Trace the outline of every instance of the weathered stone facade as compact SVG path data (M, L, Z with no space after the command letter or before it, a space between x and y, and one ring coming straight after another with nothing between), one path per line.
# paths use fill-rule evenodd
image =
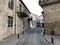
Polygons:
M6 0L5 3L4 0L0 0L1 3L0 3L0 40L1 40L6 37L13 34L15 32L13 31L13 27L8 27L8 16L14 17L13 12L11 9L9 9L7 4L8 3L7 0ZM4 2L4 3L3 2Z
M18 10L15 12L19 12L16 14L16 33L18 34L28 29L28 19L30 12L28 11L23 3L23 2L20 1L22 0L16 0L16 9L18 6ZM24 14L20 14L21 12L24 13L26 13L27 17L23 17L26 15Z
M16 8L18 5L19 7L21 3L22 6L22 10L25 11L24 13L28 13L28 16L30 14L24 5L18 0L13 0L14 4L13 6L13 10L8 7L8 2L10 1L6 0L0 0L0 40L2 40L7 37L12 35L21 33L25 30L27 30L28 26L28 21L26 17L22 18L20 18L16 12ZM13 26L12 27L8 27L8 16L11 16L13 19ZM24 20L24 24L23 23ZM25 26L23 25L25 24ZM24 9L25 10L23 10L23 9ZM25 20L25 18L26 18L26 19ZM23 27L24 27L24 28L23 29Z
M41 2L40 4L42 8L43 8L44 14L43 12L44 18L45 30L46 34L51 34L51 31L54 30L54 34L56 35L60 35L60 20L59 22L60 18L60 5L59 7L60 3L59 4L60 0L58 3L58 0L52 0L51 3L47 3L50 2L49 0L45 2L45 4L41 5L43 3ZM54 3L54 1L55 1L55 2Z

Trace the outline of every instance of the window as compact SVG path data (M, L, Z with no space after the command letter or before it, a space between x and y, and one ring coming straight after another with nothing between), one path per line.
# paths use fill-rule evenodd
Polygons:
M9 16L8 17L8 27L12 27L13 25L13 17Z
M8 0L8 7L11 9L13 9L13 0Z
M40 27L40 22L37 22L37 27Z
M44 23L42 23L42 27L44 27Z
M39 0L39 3L41 3L41 0Z
M21 13L21 9L22 5L20 3L20 11Z

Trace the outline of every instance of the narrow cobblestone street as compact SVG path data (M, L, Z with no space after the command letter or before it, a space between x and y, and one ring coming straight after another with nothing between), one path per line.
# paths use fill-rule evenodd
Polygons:
M60 0L0 0L0 45L60 45L60 20L59 22L60 18Z
M43 37L42 37L40 33L36 32L34 33L28 33L24 34L23 38L20 40L19 41L16 45L49 45L49 43L47 43Z

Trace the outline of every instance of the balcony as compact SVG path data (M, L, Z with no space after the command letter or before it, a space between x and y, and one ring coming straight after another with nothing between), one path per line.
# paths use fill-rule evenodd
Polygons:
M39 5L42 7L53 4L58 3L60 2L60 0L42 0L44 1L39 0Z
M28 16L29 15L24 12L20 12L20 15L19 15L21 18L28 17Z
M31 21L32 19L32 17L30 15L28 18L28 21Z
M22 18L27 17L29 17L27 16L29 15L27 11L23 6L20 11L20 7L18 5L16 8L17 15Z

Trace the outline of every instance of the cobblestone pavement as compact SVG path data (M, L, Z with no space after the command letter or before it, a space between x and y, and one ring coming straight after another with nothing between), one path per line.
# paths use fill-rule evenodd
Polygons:
M18 36L19 35L13 35L11 36L10 36L6 38L2 41L1 40L0 45L17 45L15 44L19 41ZM22 34L18 34L20 35L20 39L24 36Z
M28 33L24 34L23 38L20 40L19 41L16 45L48 45L50 44L46 42L44 38L39 34L41 33Z

